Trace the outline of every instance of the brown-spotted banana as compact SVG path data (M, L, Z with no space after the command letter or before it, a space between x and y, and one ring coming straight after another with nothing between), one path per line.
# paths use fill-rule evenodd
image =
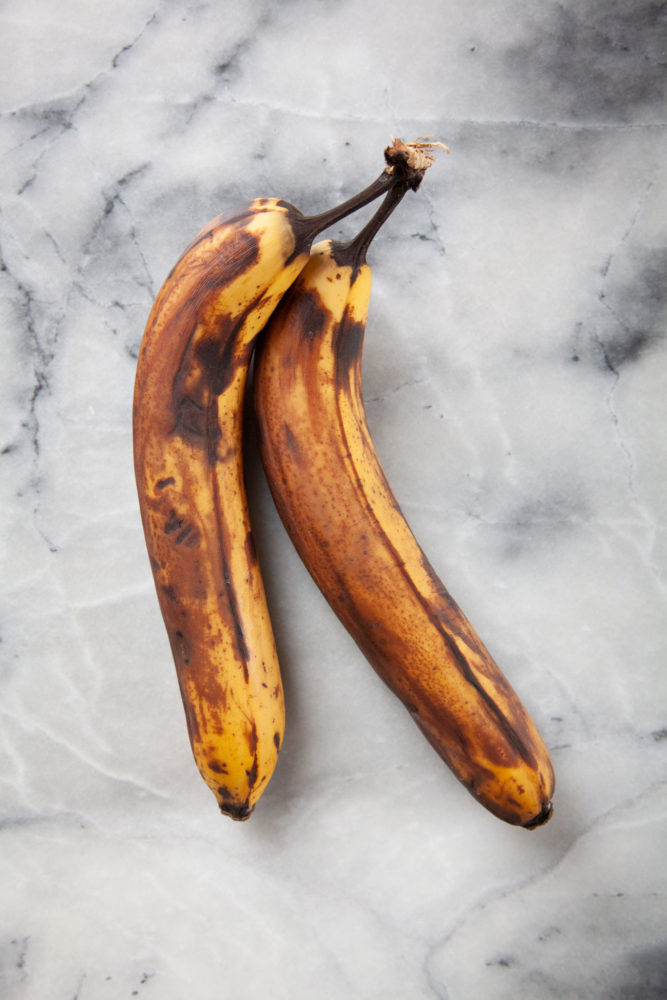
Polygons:
M217 217L199 232L166 279L152 307L141 345L135 383L133 429L135 471L144 533L160 606L175 663L193 755L204 780L212 790L223 813L245 820L266 788L275 767L284 732L284 698L274 640L250 524L242 464L242 399L255 337L306 262L314 237L325 229L377 197L410 170L397 152L374 183L341 206L314 217L305 217L292 204L273 198L256 199L233 213Z
M254 397L260 449L271 492L287 532L318 586L376 671L403 703L436 751L477 800L503 821L530 828L543 824L551 815L554 775L548 752L529 715L471 625L439 579L410 530L382 470L367 424L362 395L362 352L372 275L365 252L373 235L402 193L395 187L364 231L350 245L324 241L313 247L309 261L271 319L259 345L254 380Z

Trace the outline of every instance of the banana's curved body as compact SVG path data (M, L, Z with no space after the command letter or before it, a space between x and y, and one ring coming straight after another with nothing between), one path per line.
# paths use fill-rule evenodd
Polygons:
M361 359L371 282L369 265L356 266L338 245L326 241L314 247L309 261L271 319L259 347L254 392L261 452L272 494L289 535L322 592L378 673L403 702L432 745L472 794L490 811L507 822L532 827L549 819L554 778L549 755L531 719L482 643L433 570L406 523L384 475L367 426L362 396Z
M258 200L230 218L219 217L193 241L163 285L149 317L138 362L134 404L134 448L136 477L145 536L161 609L175 661L193 753L202 777L213 791L223 812L240 819L248 816L274 770L284 731L284 701L279 668L261 576L254 549L244 486L241 449L242 401L252 343L259 329L307 259L307 248L297 246L288 208L273 200Z
M257 199L234 213L217 217L196 236L165 281L149 316L139 356L135 384L133 429L135 470L143 527L160 605L175 662L193 754L203 778L214 793L223 812L237 819L247 818L266 786L275 767L284 732L284 698L273 635L252 535L244 483L241 442L244 389L254 340L276 305L306 262L314 235L386 191L394 181L386 170L378 180L345 204L309 219L288 203L275 199Z

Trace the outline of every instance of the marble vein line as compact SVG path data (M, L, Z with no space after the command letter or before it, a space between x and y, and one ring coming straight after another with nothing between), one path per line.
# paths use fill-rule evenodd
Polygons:
M62 115L61 131L73 127L75 116L86 102L89 94L97 89L105 82L113 79L118 73L122 73L122 65L126 57L137 49L145 35L152 29L160 24L161 15L165 7L165 3L159 3L142 27L130 41L122 45L110 58L108 68L102 69L91 78L68 91L53 95L48 102L49 107L75 99L76 103L70 111ZM271 19L269 9L260 9L257 19L246 35L231 46L216 66L214 71L224 84L229 71L238 61L241 54L250 46L257 36L257 28ZM195 97L169 103L182 106L193 105L192 115L202 105L215 98L215 93L203 92ZM0 113L0 119L17 115L34 113L37 108L43 107L42 102L17 105ZM42 132L48 130L49 125L20 144L30 141Z
M40 423L37 411L39 399L43 392L50 393L49 384L50 370L55 358L62 316L52 319L51 328L56 331L45 341L36 313L36 294L27 282L16 275L4 259L4 270L16 289L17 307L29 349L30 362L32 367L32 387L26 387L28 395L27 415L22 424L31 444L34 467L38 461L40 453ZM27 257L19 246L18 251L27 261ZM38 491L38 483L33 480L32 487Z
M330 108L312 109L275 102L232 96L230 101L237 106L255 108L272 114L279 113L321 121L384 124L392 121L392 129L408 131L418 120L421 129L436 126L461 127L465 126L488 127L531 128L549 130L563 129L576 132L591 131L628 132L647 130L667 131L667 121L629 122L607 122L583 119L566 121L519 118L515 119L494 118L442 117L428 113L409 118L402 114L356 114ZM191 104L193 100L185 100L177 103ZM208 99L215 99L216 94L209 94Z
M89 92L95 89L97 84L111 76L118 68L124 55L133 50L149 28L158 21L159 4L157 9L152 13L136 36L129 42L125 44L111 57L109 68L102 70L89 80L85 81L68 91L52 95L47 102L33 102L12 107L0 112L0 119L37 113L40 119L50 119L46 125L14 148L19 148L52 128L59 126L57 134L52 141L56 141L61 133L74 126L74 118L86 102ZM66 109L57 108L58 104L68 103L75 102L72 108ZM39 110L46 107L48 111Z
M611 310L610 306L606 302L604 292L610 270L614 260L620 248L626 246L643 212L650 193L663 169L659 166L643 187L637 199L635 209L625 230L615 248L609 255L601 271L602 279L602 284L599 295L601 300L605 300L605 307ZM618 320L616 313L611 313Z
M606 396L606 402L615 433L618 446L623 457L626 468L626 481L636 509L640 515L639 521L646 529L645 547L642 553L643 560L650 568L654 578L662 593L667 595L667 582L663 580L661 567L655 560L654 556L659 525L641 498L636 486L634 461L631 449L627 442L615 404L615 395L620 383L622 374L610 358L607 345L602 337L596 332L593 337L600 350L606 366L611 374L611 385ZM617 325L621 328L628 337L632 336L633 331L608 301L606 291L612 266L619 250L629 244L633 233L643 213L650 194L663 168L659 167L644 185L636 201L635 209L619 241L607 258L601 272L601 283L598 294L598 299Z
M106 767L99 761L95 759L82 748L76 746L62 736L57 734L48 726L32 718L28 724L24 718L9 712L3 709L1 714L14 720L25 732L35 731L41 734L57 746L67 751L74 757L92 771L113 782L123 784L152 796L163 801L169 801L172 796L155 788L148 783L121 771Z
M5 831L15 830L19 828L28 830L58 824L80 828L87 818L84 814L70 810L51 810L47 813L34 811L30 812L5 812L0 819L0 834Z
M133 272L132 277L137 287L147 292L149 305L153 303L156 293L155 283L135 228L132 211L123 195L123 191L136 179L141 177L152 168L150 163L142 163L114 181L102 193L105 200L103 210L94 223L89 236L82 246L82 257L89 253L94 242L103 229L110 215L120 206L126 214L127 224L124 229L129 241L137 253L143 276ZM74 284L83 296L95 304L106 308L107 302L95 299L85 288L85 284L80 280Z
M16 146L10 152L19 149L49 132L54 132L30 164L32 170L16 193L20 196L26 192L34 182L38 176L41 163L47 156L52 147L56 144L67 131L74 128L74 120L77 113L85 102L85 95L78 98L72 108L63 110L53 107L50 101L45 110L41 110L37 115L40 120L45 117L49 119L53 117L54 121L31 135Z
M399 114L356 114L328 108L315 109L230 95L231 104L271 114L280 114L317 121L382 125L391 124L393 131L409 131L418 119L421 129L439 131L469 126L489 128L526 128L540 130L551 130L615 132L667 131L667 121L627 122L607 122L583 119L571 121L528 119L445 117L428 114L409 119ZM59 103L77 101L72 108L59 114L60 120L55 124L49 124L18 144L15 148L19 148L58 125L58 130L49 144L56 142L62 133L75 126L75 118L87 101L88 92L95 89L113 71L104 70L72 91L49 98L48 107L52 108ZM201 92L197 97L170 101L171 107L191 107L190 120L202 106L216 99L216 92ZM21 105L0 113L0 119L20 114L37 114L41 119L45 115L43 102ZM34 177L26 181L26 188ZM133 99L141 101L135 94Z
M111 70L117 69L122 59L128 52L132 51L151 27L157 23L160 9L163 7L163 3L158 5L147 19L142 27L132 40L121 47L114 55L111 60Z

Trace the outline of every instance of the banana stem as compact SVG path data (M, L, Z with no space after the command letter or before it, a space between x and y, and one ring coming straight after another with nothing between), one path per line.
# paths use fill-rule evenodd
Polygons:
M351 266L355 273L366 263L366 256L369 246L379 230L409 189L416 192L426 172L434 161L433 151L438 147L449 154L449 149L442 143L433 141L426 137L421 137L413 142L405 143L399 139L394 139L391 146L385 149L386 168L377 180L362 192L339 207L307 221L319 226L317 232L357 210L386 191L386 196L380 207L356 237L349 243L332 243L333 256L339 264Z
M396 205L407 189L417 190L426 171L435 160L431 153L437 147L449 152L448 148L441 143L431 141L426 137L421 137L413 142L405 143L399 139L393 139L392 145L384 150L386 165L385 169L377 179L360 192L340 205L317 215L304 217L294 221L305 238L311 241L320 233L389 191L395 198L378 223L376 228L370 230L370 237L362 252L361 264L365 258L365 252L376 232ZM397 190L402 192L396 197Z
M335 261L342 266L351 266L355 274L366 262L366 255L372 241L382 226L392 213L404 196L411 185L405 178L401 178L393 183L380 206L371 218L354 239L346 243L333 243L332 250Z
M387 167L376 180L356 195L337 206L322 213L312 216L308 216L300 220L305 232L313 239L320 233L366 205L386 193L389 188L396 183L396 178Z

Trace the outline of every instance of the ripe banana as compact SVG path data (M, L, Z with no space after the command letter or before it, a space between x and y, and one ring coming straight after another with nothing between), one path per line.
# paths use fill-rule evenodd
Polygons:
M238 820L248 817L274 771L284 732L284 698L274 640L250 524L242 467L242 400L254 340L284 293L307 261L313 239L320 232L377 197L409 172L398 153L372 185L339 207L314 217L304 217L294 206L274 198L256 199L237 211L215 218L195 237L165 281L152 308L141 345L135 383L133 430L135 471L144 532L160 606L174 658L194 758L202 776L215 795L222 812Z
M548 753L526 710L427 560L405 520L383 472L367 426L362 395L362 350L371 286L371 271L365 260L368 244L403 192L394 187L375 217L350 245L324 241L313 247L310 259L272 317L258 347L254 386L259 445L270 488L283 522L304 563L332 607L377 672L401 700L436 751L470 792L492 813L511 824L534 828L550 818L554 776Z

